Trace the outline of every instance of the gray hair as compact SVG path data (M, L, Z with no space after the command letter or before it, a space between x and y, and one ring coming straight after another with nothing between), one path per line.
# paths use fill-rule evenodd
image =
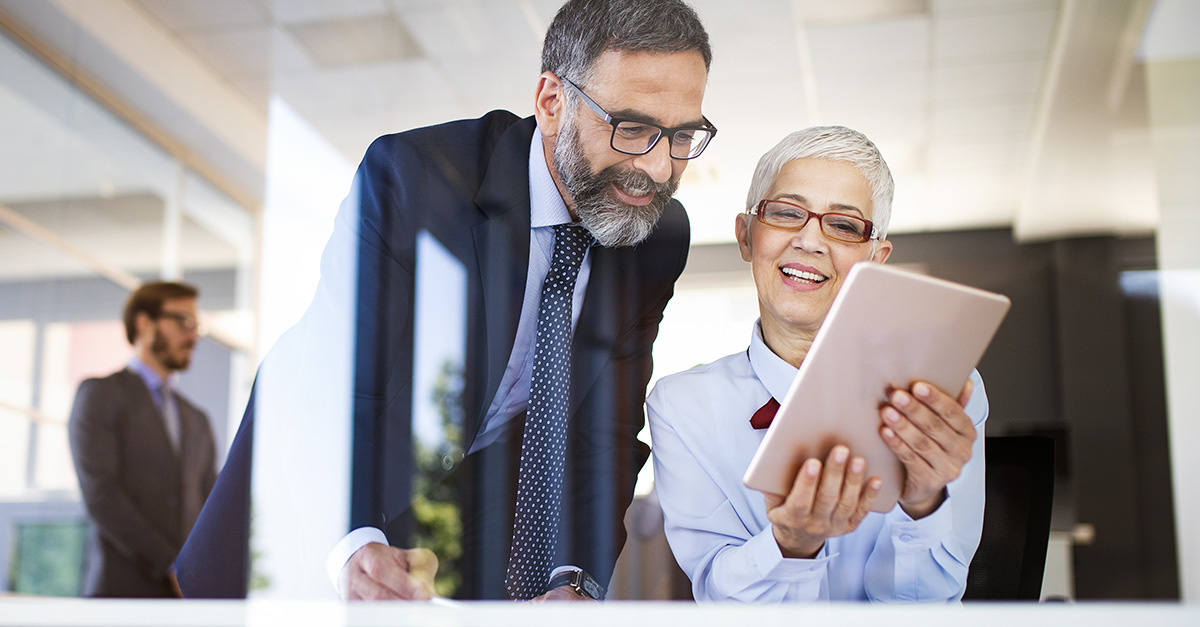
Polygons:
M890 219L894 187L894 182L889 168L875 144L860 132L842 126L824 126L809 128L791 133L760 158L753 176L747 198L746 210L750 210L764 199L784 165L792 161L805 158L814 158L849 163L860 171L868 183L872 191L873 214L871 220L879 230L879 239L885 239Z
M570 0L560 8L546 34L542 54L542 70L570 80L584 88L590 81L595 62L606 50L664 52L699 51L708 71L712 56L707 33L694 10L681 0Z

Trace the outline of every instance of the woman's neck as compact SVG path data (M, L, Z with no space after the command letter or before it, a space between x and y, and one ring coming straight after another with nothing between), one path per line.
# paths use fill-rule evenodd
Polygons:
M816 334L816 330L790 328L767 320L763 318L760 323L764 342L770 350L793 366L799 368L809 349Z

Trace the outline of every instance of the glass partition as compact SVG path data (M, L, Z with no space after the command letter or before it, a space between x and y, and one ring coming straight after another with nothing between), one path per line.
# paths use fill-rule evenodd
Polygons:
M181 377L179 389L208 415L222 457L228 441L230 415L239 416L248 392L249 352L254 344L253 264L256 236L254 216L182 166L179 160L138 133L10 39L0 35L0 163L0 346L4 346L0 367L0 589L30 594L78 595L83 535L87 524L67 435L67 421L80 381L123 369L131 353L121 321L121 309L131 287L144 279L182 279L200 287L199 305L210 333L200 340L190 368ZM79 550L68 555L53 553L72 547Z

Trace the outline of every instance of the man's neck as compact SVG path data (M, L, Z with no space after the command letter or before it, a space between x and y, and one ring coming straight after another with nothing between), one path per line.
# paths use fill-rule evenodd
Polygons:
M140 347L136 353L136 358L159 376L161 380L166 381L175 371L162 364L147 347Z

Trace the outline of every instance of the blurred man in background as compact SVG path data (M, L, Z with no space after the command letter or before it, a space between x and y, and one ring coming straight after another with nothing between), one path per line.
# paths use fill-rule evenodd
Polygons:
M198 338L197 289L187 284L172 282L146 283L131 294L124 308L123 323L134 352L125 368L106 377L85 380L79 387L69 421L70 442L83 499L92 523L83 591L89 597L180 597L174 571L175 560L216 478L214 438L206 415L175 390L177 373L188 368Z

